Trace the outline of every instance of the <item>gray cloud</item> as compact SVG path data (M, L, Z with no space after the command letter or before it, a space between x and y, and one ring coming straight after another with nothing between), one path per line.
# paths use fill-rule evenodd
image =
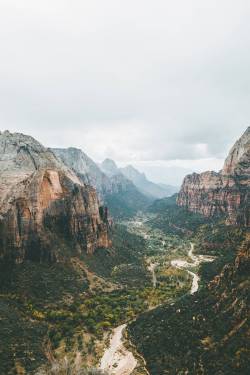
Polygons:
M60 0L36 2L32 0L2 0L0 7L0 128L30 133L48 146L76 146L82 148L97 160L109 155L121 162L155 161L155 169L157 160L170 160L175 159L190 160L203 159L210 160L223 158L234 141L245 129L250 121L250 77L249 73L250 59L250 4L248 0L174 0L105 0Z

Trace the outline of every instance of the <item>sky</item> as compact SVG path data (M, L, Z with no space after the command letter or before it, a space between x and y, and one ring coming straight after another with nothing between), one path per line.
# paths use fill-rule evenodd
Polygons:
M146 173L153 181L179 185L185 174L194 171L198 172L211 169L218 170L222 167L224 158L233 144L250 124L250 0L42 0L0 0L0 130L6 129L31 135L48 147L79 147L97 162L107 157L112 158L120 165L132 164Z

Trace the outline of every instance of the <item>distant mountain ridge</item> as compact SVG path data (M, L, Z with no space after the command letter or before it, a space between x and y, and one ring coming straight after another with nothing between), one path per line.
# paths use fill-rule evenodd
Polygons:
M70 147L66 149L60 148L53 148L52 150L56 155L58 157L69 167L74 170L77 175L86 183L96 188L96 189L102 197L105 193L112 192L112 183L108 177L101 170L96 163L81 150L73 147Z
M81 181L92 186L97 190L99 197L104 204L108 206L112 216L117 217L131 216L136 213L137 210L141 210L150 204L151 200L139 191L133 183L133 182L124 176L118 169L113 161L107 161L107 170L103 169L103 170L90 158L81 150L72 147L65 149L52 149L56 156L66 164L69 168L73 170Z
M135 168L131 165L127 166L119 169L121 172L134 183L137 188L145 194L154 198L158 198L158 199L173 195L175 193L178 191L178 188L170 185L160 184L153 183L153 182L148 180L145 174L140 172Z
M153 183L153 182L148 180L145 174L140 172L135 168L131 164L124 167L118 168L115 162L111 159L105 159L100 165L101 168L107 175L112 176L121 174L131 181L137 188L140 192L152 199L158 199L173 195L175 193L179 190L178 188L170 185L160 184Z

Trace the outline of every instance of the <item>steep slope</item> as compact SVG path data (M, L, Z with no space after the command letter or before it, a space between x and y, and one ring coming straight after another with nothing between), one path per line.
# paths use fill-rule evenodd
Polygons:
M112 159L106 158L100 165L101 168L106 175L110 177L117 175L119 175L122 173L119 170L119 169L116 164Z
M75 255L84 252L92 253L98 247L105 247L109 246L108 227L105 218L100 217L98 200L94 189L84 185L76 175L58 159L51 151L46 149L31 137L17 133L12 134L7 131L0 134L0 258L21 262L26 259L37 260L48 260L53 261L63 258L68 252Z
M132 181L123 175L113 160L109 159L105 159L100 166L104 173L108 175L112 183L113 190L112 194L106 194L105 199L111 211L114 216L119 218L128 217L135 215L137 211L141 211L148 207L152 200L153 199L140 192L137 188Z
M226 265L218 276L205 288L199 293L192 296L188 296L171 306L164 306L143 315L129 326L130 335L138 350L145 358L149 372L153 375L165 374L223 374L227 375L240 374L247 374L249 370L249 316L249 298L250 282L249 277L250 259L249 255L250 239L248 235L240 247L234 261Z
M217 256L213 263L204 264L199 270L200 282L200 290L192 296L188 295L172 304L160 307L141 316L129 326L130 336L137 349L145 358L149 372L153 375L165 374L224 374L228 375L249 373L249 298L250 282L249 278L250 262L249 251L250 247L249 220L249 169L250 165L249 152L249 142L250 128L244 134L231 150L222 171L218 173L212 172L205 172L200 175L194 174L186 177L176 201L180 207L175 207L173 199L166 198L155 202L151 209L157 216L151 220L156 227L168 232L174 230L176 234L191 238L199 253ZM218 215L220 220L215 220Z
M150 200L140 192L131 181L122 175L114 162L107 160L107 171L104 164L104 171L90 158L81 150L74 148L69 148L67 149L53 149L53 152L70 168L75 172L81 181L95 187L101 200L108 208L112 216L117 217L126 217L134 215L136 211L144 209L149 204ZM109 164L111 169L108 169Z
M158 198L163 198L171 195L177 192L177 189L172 186L170 186L162 184L157 184L150 181L149 181L144 173L141 173L131 165L119 169L123 175L130 179L141 192L151 197Z
M242 224L246 226L250 226L250 127L248 127L244 134L235 144L230 151L223 168L219 173L213 172L205 172L200 174L194 173L185 177L177 199L177 205L184 207L193 212L199 213L207 217L211 217L224 215L227 219L227 222L231 224Z
M76 173L85 183L90 185L96 188L96 189L102 198L106 193L111 193L113 189L112 183L108 176L104 174L95 162L90 158L81 150L76 148L71 147L66 149L51 149L64 163L66 165L76 172Z

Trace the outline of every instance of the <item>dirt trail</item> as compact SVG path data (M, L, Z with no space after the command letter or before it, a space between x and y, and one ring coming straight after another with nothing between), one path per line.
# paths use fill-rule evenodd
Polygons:
M148 266L148 270L151 272L152 276L152 283L154 288L156 288L157 283L157 279L156 275L155 270L158 264L156 263L150 263Z
M123 343L123 330L126 329L126 324L123 324L114 329L111 337L109 346L106 350L101 360L100 365L100 369L108 371L111 375L130 375L136 366L137 365L137 361L134 356L132 352L128 351L125 347Z

